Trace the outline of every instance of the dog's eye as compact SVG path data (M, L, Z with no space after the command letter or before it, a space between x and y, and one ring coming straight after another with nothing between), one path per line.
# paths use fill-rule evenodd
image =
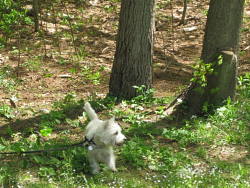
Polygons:
M114 135L118 135L118 131L114 133Z

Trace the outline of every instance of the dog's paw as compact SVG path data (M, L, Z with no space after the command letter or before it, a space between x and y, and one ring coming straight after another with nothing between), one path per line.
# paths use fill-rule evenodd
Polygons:
M116 172L119 171L115 168L111 168L112 172Z
M98 169L94 169L90 172L94 175L95 175L99 173L101 171Z

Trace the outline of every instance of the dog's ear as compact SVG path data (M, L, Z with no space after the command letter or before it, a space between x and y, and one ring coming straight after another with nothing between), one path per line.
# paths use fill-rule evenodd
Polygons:
M110 125L112 125L115 121L115 117L113 117L111 118L105 122L104 126L107 127Z
M111 125L115 123L115 117L114 116L108 120L108 125Z
M114 116L110 119L108 120L113 123L114 121L115 123L115 116Z

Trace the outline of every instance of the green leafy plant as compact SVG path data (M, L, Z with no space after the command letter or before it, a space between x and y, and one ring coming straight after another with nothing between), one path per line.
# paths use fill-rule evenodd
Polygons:
M83 102L85 101L81 100L77 100L76 95L75 93L68 93L64 98L53 103L53 109L57 111L54 113L57 113L59 117L59 120L65 120L66 115L68 117L73 116L78 112L82 110Z
M101 80L101 75L102 74L99 72L103 70L101 67L100 71L92 71L90 68L91 67L84 66L81 70L81 74L88 80L89 80L95 85L99 85Z
M0 30L4 33L6 37L8 37L14 34L15 34L15 28L17 28L22 24L31 24L32 22L32 21L26 14L26 10L19 7L22 7L20 2L19 1L7 0L3 0L5 1L0 1Z
M1 88L8 92L14 91L16 89L16 85L17 85L14 79L9 79L2 75L0 75L0 88Z
M134 97L131 101L132 103L139 104L141 103L146 104L152 104L155 100L157 98L154 98L154 91L156 91L152 88L148 89L145 85L140 85L142 86L132 86L135 88L138 95L139 96Z
M148 164L146 163L147 153L153 149L148 145L145 145L142 140L141 140L138 138L133 138L135 139L131 140L125 144L122 150L122 155L126 162L127 163L134 167L139 168L143 167L143 168L147 167Z
M14 71L12 67L8 66L3 66L5 67L0 68L0 89L3 89L4 91L9 93L15 91L16 88L18 84L18 80L13 73L13 71Z
M43 127L40 131L41 135L45 137L49 136L49 134L50 136L52 132L52 128L48 127Z
M31 71L36 72L34 71L39 71L42 65L40 58L41 57L36 57L32 58L23 63L22 66L26 68Z
M247 73L243 75L238 77L238 86L239 90L242 94L244 96L249 98L250 96L250 73Z
M48 177L48 176L52 176L56 175L56 173L54 169L49 167L40 167L39 170L38 174L41 176Z
M189 129L181 128L179 129L163 129L163 131L162 135L166 138L171 140L174 141L178 142L181 146L185 146L199 143L199 137L196 131L193 131Z
M104 8L105 11L109 13L115 12L116 10L116 6L112 5L105 5Z
M5 104L1 104L3 105L0 105L0 115L5 117L9 119L14 118L15 117L13 109L9 106Z
M220 55L215 62L207 63L201 60L198 61L194 66L193 78L191 78L191 82L197 83L198 84L202 87L206 87L207 85L207 75L215 73L214 72L214 66L217 65L221 65L223 63L223 59L221 55Z
M97 110L99 111L104 110L109 110L114 108L117 101L118 100L114 97L106 96L108 97L102 98L101 97L96 95L97 94L94 94L89 97L88 96L88 101L91 101L91 105Z
M79 60L83 60L89 55L87 51L86 52L86 47L83 45L82 45L78 48L77 55L76 54L78 62Z
M195 70L193 74L193 79L192 77L191 82L193 82L198 83L201 87L205 87L207 84L207 77L206 79L207 74L211 74L214 70L212 67L212 64L210 64L204 63L201 59L194 67Z

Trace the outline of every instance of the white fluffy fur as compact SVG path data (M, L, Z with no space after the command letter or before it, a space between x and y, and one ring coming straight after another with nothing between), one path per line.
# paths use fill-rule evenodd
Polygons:
M115 118L112 118L104 121L99 119L96 113L88 102L86 102L84 108L90 119L91 120L87 126L85 132L85 137L90 140L90 139L94 139L93 140L96 145L92 145L91 147L92 148L88 150L88 158L92 169L92 173L95 174L99 172L100 171L99 162L102 162L106 164L112 171L116 171L115 158L115 156L113 150L113 146L118 145L123 143L126 138L121 132L121 127L115 122Z

